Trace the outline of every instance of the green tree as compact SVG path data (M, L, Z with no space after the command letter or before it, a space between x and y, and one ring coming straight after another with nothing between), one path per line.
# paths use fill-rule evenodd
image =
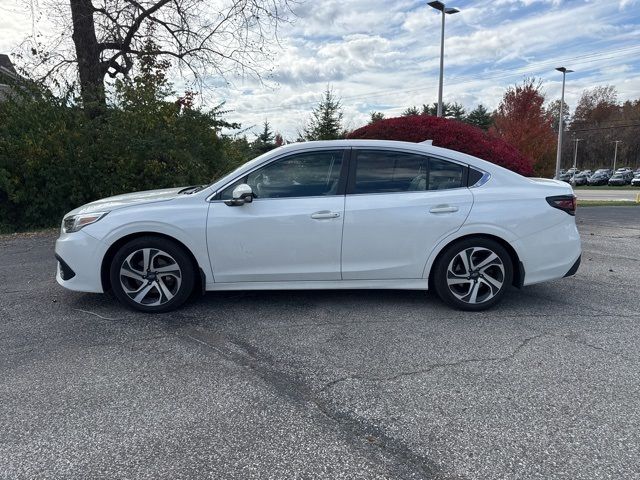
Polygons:
M444 116L448 118L452 118L459 121L463 121L466 113L465 109L463 105L456 102L452 104L447 104L448 108L448 114Z
M167 64L151 54L141 59L135 76L115 82L114 102L99 116L90 118L67 97L59 98L46 91L29 92L16 88L16 94L0 101L0 232L52 226L59 223L63 214L80 205L99 198L126 192L210 183L214 179L247 160L246 150L236 139L222 134L222 130L239 127L223 119L227 113L221 104L206 112L194 106L194 94L189 92L175 100L172 86L165 76Z
M413 106L406 108L401 114L401 116L409 116L420 115L421 112L420 111L417 106Z
M371 124L384 119L385 118L385 114L381 112L376 111L372 111L371 113L370 111L370 119L369 124Z
M261 133L257 135L257 137L252 144L252 151L255 156L260 155L269 151L273 149L277 146L275 142L275 135L270 126L269 122L265 119Z
M437 116L437 109L438 105L436 101L432 104L423 104L421 113L422 115ZM443 102L443 110L442 108L444 118L453 118L453 105L448 102ZM464 113L464 108L456 103L462 110Z
M311 116L301 135L301 138L308 141L315 140L330 140L344 138L345 134L342 124L343 116L343 111L340 99L336 97L331 88L328 87L324 93L318 105L312 111Z
M492 115L481 103L464 118L464 122L475 126L480 128L484 130L488 130L492 124Z

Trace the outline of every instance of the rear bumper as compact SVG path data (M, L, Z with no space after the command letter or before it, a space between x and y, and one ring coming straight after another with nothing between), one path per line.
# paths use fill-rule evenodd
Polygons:
M525 274L523 285L530 285L550 280L559 279L569 275L573 275L578 268L581 256L581 240L573 218L561 211L562 215L567 215L566 221L518 240L513 245L518 253L524 266Z

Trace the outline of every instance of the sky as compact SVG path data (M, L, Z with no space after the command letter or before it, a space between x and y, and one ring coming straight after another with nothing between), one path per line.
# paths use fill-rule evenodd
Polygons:
M229 120L240 122L248 131L249 139L267 119L273 129L294 140L328 85L343 102L345 128L352 129L367 124L370 111L381 111L388 117L397 116L408 106L435 102L437 98L440 44L440 13L421 0L301 0L294 8L295 20L280 29L280 46L276 50L276 60L262 82L251 79L232 79L231 85L207 89L201 97L206 106L225 100ZM620 100L640 98L640 0L503 0L487 1L460 0L446 5L459 8L461 12L446 17L444 100L461 103L469 110L481 103L491 110L497 107L506 89L528 76L541 77L547 99L551 101L560 97L562 74L553 69L563 65L576 71L567 75L566 100L572 111L584 89L610 84L617 88ZM0 29L0 53L10 53L21 40L32 32L34 27L23 0L0 0L0 13L4 19L4 27ZM219 81L210 78L209 85L220 85ZM176 86L182 85L182 79L176 78Z

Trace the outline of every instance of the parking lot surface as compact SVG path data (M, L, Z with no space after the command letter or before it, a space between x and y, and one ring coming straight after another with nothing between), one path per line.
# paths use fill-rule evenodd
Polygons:
M580 208L577 219L583 240L583 264L575 277L511 291L501 306L483 314L451 311L429 293L401 291L335 291L210 293L172 314L150 316L122 309L110 296L66 292L54 282L53 233L0 239L0 478L250 478L579 479L621 479L640 478L640 207Z

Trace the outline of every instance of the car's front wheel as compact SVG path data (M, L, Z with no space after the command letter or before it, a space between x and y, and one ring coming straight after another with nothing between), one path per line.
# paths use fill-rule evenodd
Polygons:
M462 310L478 311L487 309L499 302L513 281L513 263L510 256L503 246L493 240L486 238L468 238L455 243L446 248L439 257L434 266L433 273L433 285L440 298L449 305Z
M188 299L194 288L195 273L193 264L187 252L177 243L162 237L147 236L134 239L123 245L117 252L112 261L110 269L110 281L114 295L123 303L135 309L146 312L164 312L172 310L180 306Z

